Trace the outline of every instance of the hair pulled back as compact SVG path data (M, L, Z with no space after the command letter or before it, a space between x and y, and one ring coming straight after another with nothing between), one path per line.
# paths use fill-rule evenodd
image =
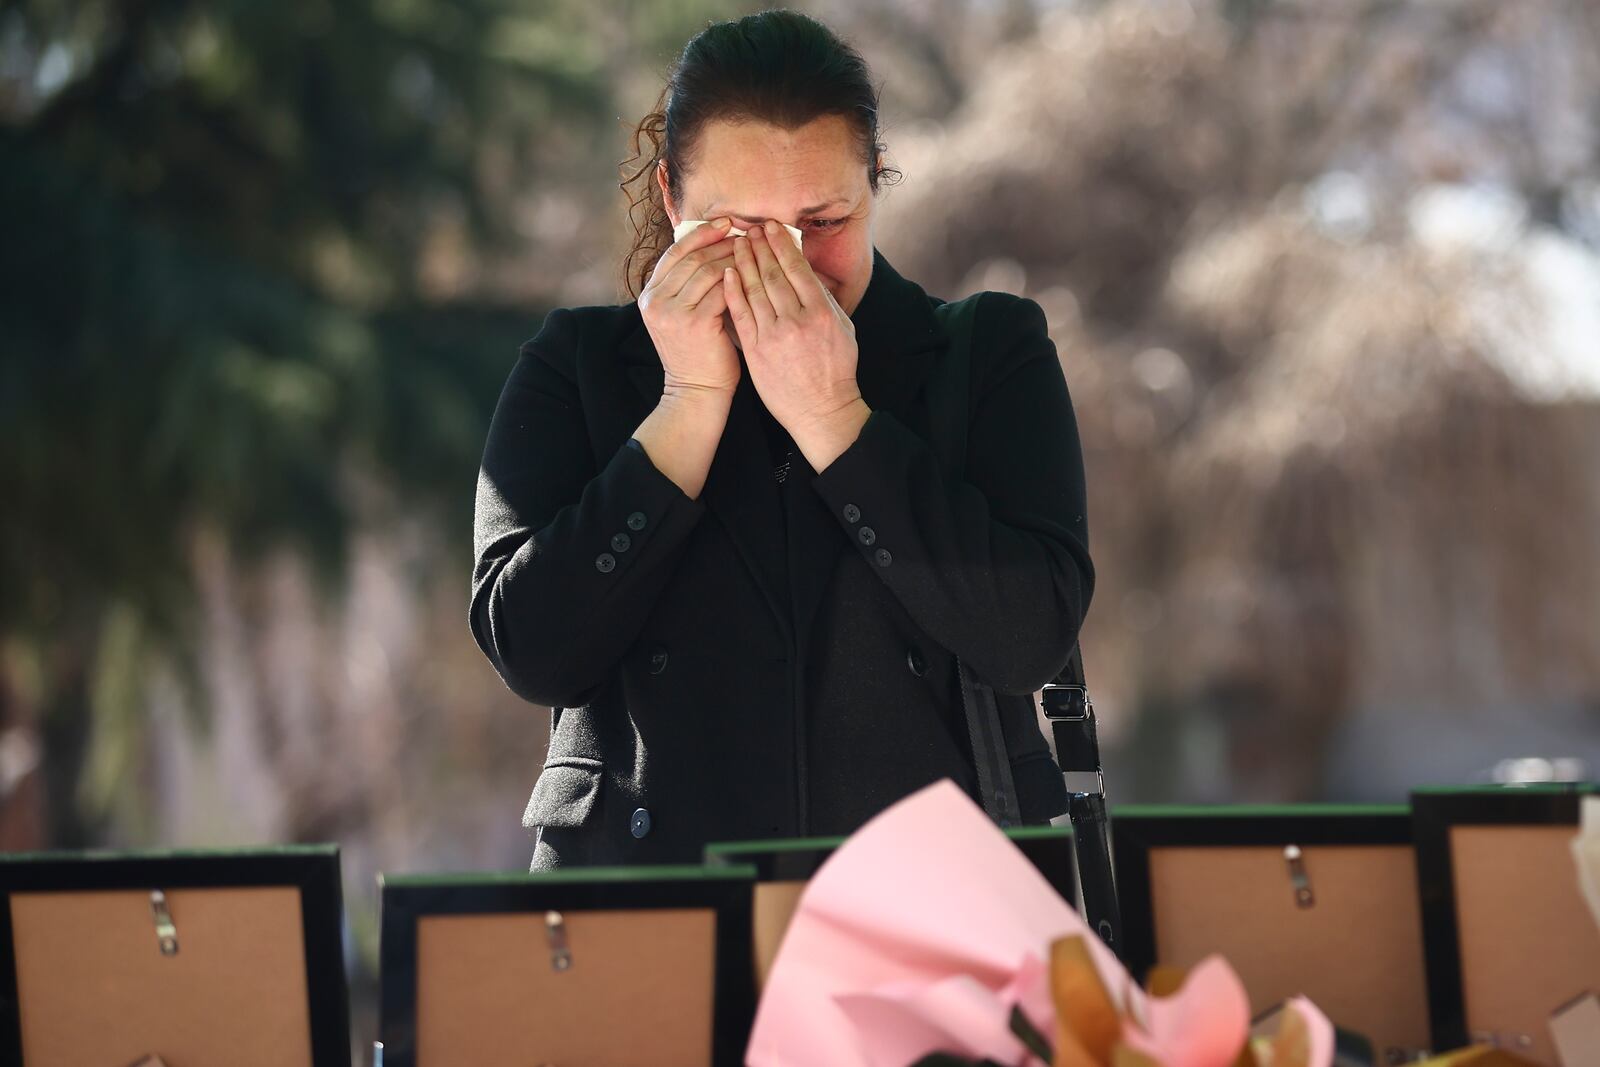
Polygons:
M728 21L712 23L690 40L676 61L654 109L641 120L633 134L633 156L622 165L643 161L619 183L629 197L629 215L635 234L622 265L625 286L633 299L641 292L662 253L672 244L672 226L655 172L664 159L673 205L682 205L685 173L693 169L706 126L713 121L756 121L793 131L824 115L840 115L848 121L860 163L867 168L869 185L875 195L882 179L898 180L900 171L877 163L886 147L880 140L879 93L872 83L869 68L860 53L814 17L786 9L771 9Z

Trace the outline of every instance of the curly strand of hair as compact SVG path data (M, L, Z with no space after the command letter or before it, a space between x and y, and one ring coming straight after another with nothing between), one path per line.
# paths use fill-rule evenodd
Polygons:
M623 177L620 187L628 197L628 214L634 231L630 249L622 264L622 283L632 298L636 298L642 291L658 259L671 244L671 226L660 187L655 175L663 154L666 130L665 104L668 92L664 89L655 108L642 119L633 133L632 147L634 154L620 166L623 170L636 161L643 159L638 169ZM651 143L648 153L640 147L646 139ZM628 188L636 182L641 182L640 187L632 191Z

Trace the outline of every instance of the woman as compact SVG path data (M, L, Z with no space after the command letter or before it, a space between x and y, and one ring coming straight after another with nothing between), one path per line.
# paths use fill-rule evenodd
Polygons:
M642 176L649 216L628 262L637 299L623 305L556 308L519 354L493 416L478 483L470 624L476 640L510 689L554 711L550 748L522 820L536 835L531 871L581 864L697 862L707 841L847 834L892 801L945 776L977 794L954 653L996 689L1023 821L1039 824L1066 810L1066 790L1035 716L1032 695L1067 663L1092 593L1082 459L1068 391L1039 305L999 291L982 296L973 329L974 386L965 478L940 476L922 386L945 341L930 295L895 271L872 243L882 163L876 92L861 56L811 17L776 9L706 28L685 47L656 111L640 125L657 147ZM672 242L673 228L689 219L710 220ZM802 230L799 249L783 225Z

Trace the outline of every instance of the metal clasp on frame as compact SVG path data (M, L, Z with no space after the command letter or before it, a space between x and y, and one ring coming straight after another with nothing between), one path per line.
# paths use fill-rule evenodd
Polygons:
M1288 867L1297 907L1307 909L1314 906L1315 900L1309 877L1305 869L1302 850L1295 844L1290 844L1284 848L1284 856Z
M546 912L545 920L551 967L554 971L561 972L571 969L573 961L563 917L559 911L551 910Z
M166 956L176 955L178 951L177 931L169 910L164 891L157 889L150 892L150 903L159 947L162 954Z

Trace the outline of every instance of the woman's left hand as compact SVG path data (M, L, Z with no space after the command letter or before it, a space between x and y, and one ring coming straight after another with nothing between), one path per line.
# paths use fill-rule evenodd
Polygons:
M854 324L814 274L804 256L777 222L771 221L734 240L737 271L725 271L723 284L729 313L740 341L751 381L769 412L788 432L814 469L819 472L856 439L870 412L861 395L856 378L858 355Z

